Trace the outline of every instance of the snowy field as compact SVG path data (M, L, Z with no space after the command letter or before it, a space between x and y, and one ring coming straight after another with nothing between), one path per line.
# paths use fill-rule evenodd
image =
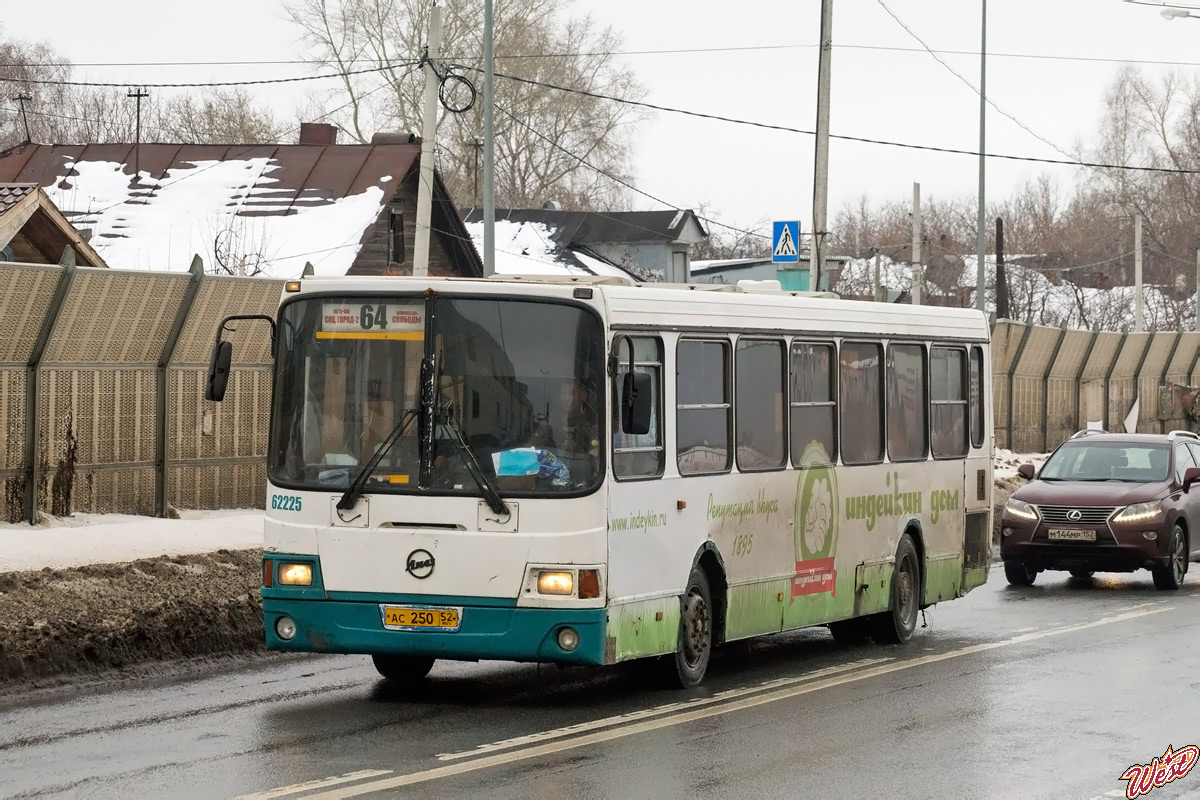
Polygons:
M179 520L126 515L103 515L77 514L67 518L52 518L48 523L32 527L22 524L0 524L0 573L45 568L63 568L93 564L126 562L136 559L210 552L221 550L244 550L262 547L263 514L260 510L226 510L222 511L181 511ZM995 453L995 480L1000 481L1014 479L1020 464L1030 462L1040 467L1047 456L1040 454L1017 454L1001 449Z
M262 546L263 512L258 510L225 510L221 511L181 511L179 520L139 516L76 514L69 518L55 518L47 525L0 524L0 573L49 567L61 568L104 563L115 563L151 557L258 548Z

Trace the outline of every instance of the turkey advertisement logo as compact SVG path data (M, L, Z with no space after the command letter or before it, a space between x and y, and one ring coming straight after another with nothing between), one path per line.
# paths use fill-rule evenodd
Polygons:
M802 459L800 485L794 511L794 538L796 561L795 575L792 580L791 602L800 596L829 593L835 597L836 575L834 560L838 530L837 506L838 496L836 476L827 453L821 443L813 441L806 448Z

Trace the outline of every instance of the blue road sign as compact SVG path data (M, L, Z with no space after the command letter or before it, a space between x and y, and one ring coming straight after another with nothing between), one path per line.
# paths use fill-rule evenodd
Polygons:
M774 221L773 226L773 249L772 262L777 263L799 263L799 221Z

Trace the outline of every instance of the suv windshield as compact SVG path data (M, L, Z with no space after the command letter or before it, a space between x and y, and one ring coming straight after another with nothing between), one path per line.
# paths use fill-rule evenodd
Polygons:
M1093 442L1066 443L1048 459L1038 477L1044 480L1071 480L1075 481L1102 480L1114 480L1145 483L1165 481L1168 477L1170 456L1167 445L1120 442Z
M390 297L307 297L285 304L280 313L270 471L272 482L287 487L343 492L392 433L396 434L363 489L367 492L480 494L482 487L472 472L477 471L503 495L559 494L594 490L602 474L603 336L599 317L582 306L514 299ZM424 434L432 445L420 446Z

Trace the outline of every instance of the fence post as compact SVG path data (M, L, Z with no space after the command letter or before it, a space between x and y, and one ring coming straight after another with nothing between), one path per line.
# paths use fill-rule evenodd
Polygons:
M1049 395L1049 379L1067 335L1067 326L1065 321L1061 327L1060 333L1042 378L1042 390L1043 394L1042 401L1042 452L1048 452L1048 417Z
M169 367L174 355L181 334L199 290L204 273L202 259L196 254L189 269L191 277L177 311L173 325L169 332L157 365L156 406L156 516L165 518L167 511L167 474L169 449L167 445L167 390Z
M1161 404L1163 386L1166 382L1172 362L1183 337L1183 329L1181 323L1177 328L1176 335L1167 359L1164 364L1159 380L1159 400ZM1167 433L1166 420L1161 419L1162 408L1159 408L1160 417L1159 421L1160 433Z
M37 486L39 478L37 463L37 448L40 435L38 405L38 382L41 361L50 340L76 272L76 253L69 244L65 249L59 263L63 270L26 366L25 429L25 445L22 469L24 480L24 519L31 525L37 522Z
M1008 448L1011 452L1013 446L1013 429L1014 411L1013 407L1015 378L1021 359L1034 328L1033 324L1025 324L1025 331L1009 369L1009 381L1007 389L1007 438Z
M1129 335L1129 329L1126 325L1122 331L1121 338L1115 351L1105 375L1103 390L1103 414L1102 421L1103 429L1107 430L1111 411L1110 404L1111 395L1110 392L1110 385L1111 375L1123 351L1124 347Z
M1151 331L1147 336L1146 346L1143 350L1138 362L1133 378L1133 382L1135 389L1135 402L1140 401L1140 382L1142 371L1150 350L1152 348L1155 332Z
M1086 427L1083 419L1081 397L1082 390L1081 381L1099 337L1099 331L1098 327L1091 331L1091 337L1076 373L1074 381L1074 407L1076 422L1076 431L1081 430Z

